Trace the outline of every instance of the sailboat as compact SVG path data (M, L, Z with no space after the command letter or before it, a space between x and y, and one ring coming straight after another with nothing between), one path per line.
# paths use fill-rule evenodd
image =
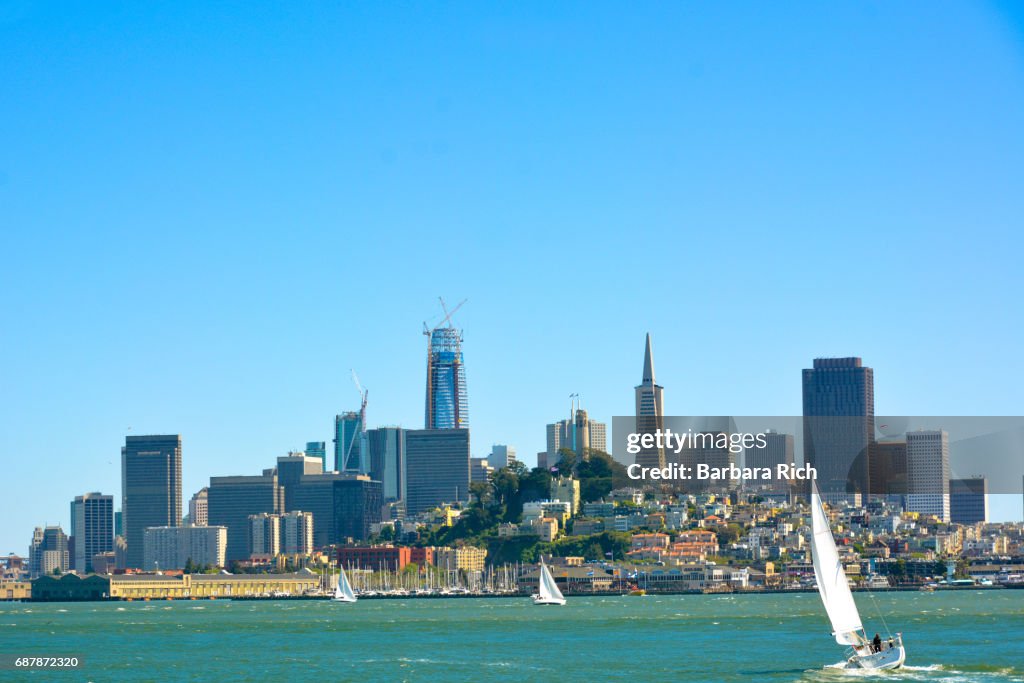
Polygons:
M877 651L866 635L824 511L816 484L812 481L811 503L812 531L811 547L813 558L813 564L818 590L832 626L836 643L849 646L846 652L847 658L844 669L897 669L904 663L905 653L900 632L890 637Z
M339 572L338 579L332 601L347 603L353 603L358 600L348 580L343 568L339 565Z
M538 593L531 596L534 605L564 605L566 601L558 587L549 569L541 558L540 566L539 589Z

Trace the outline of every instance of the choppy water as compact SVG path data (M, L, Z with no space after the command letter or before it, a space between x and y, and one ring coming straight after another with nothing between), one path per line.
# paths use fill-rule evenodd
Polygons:
M528 599L364 600L352 605L307 601L0 604L0 652L33 655L80 655L86 663L78 672L0 672L0 680L153 681L266 681L270 680L367 681L730 681L734 680L836 682L872 679L891 681L1024 681L1024 590L878 594L857 596L869 635L884 630L879 612L893 629L904 632L908 666L901 671L870 675L828 668L842 659L842 649L832 641L819 599L815 594L610 597L571 597L565 607L534 607Z

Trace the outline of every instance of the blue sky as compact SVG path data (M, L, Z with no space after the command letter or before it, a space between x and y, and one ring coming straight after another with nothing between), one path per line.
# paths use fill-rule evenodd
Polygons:
M180 4L165 5L12 2L0 9L0 416L4 506L0 551L25 553L33 525L67 521L70 498L88 490L120 494L119 449L127 433L182 433L187 494L215 475L254 473L308 440L329 440L333 414L358 405L349 367L369 390L368 422L422 426L425 348L421 322L439 316L438 296L469 301L456 317L464 328L474 455L485 455L493 442L514 444L529 463L543 446L543 425L567 413L570 392L599 420L630 413L648 330L669 412L679 414L796 414L800 409L800 371L817 355L861 355L875 370L878 414L1021 415L1022 170L1024 150L1024 22L1015 6L983 3L707 4L519 3ZM1021 518L1016 497L1002 516Z

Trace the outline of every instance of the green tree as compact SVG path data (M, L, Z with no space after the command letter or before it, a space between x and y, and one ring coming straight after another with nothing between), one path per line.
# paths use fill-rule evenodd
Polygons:
M613 489L613 484L611 478L589 478L581 481L580 490L580 494L582 502L592 502L601 500L607 497Z
M724 547L735 542L742 537L744 529L741 525L735 523L731 523L724 528L718 531L718 536L719 546Z
M596 541L592 541L587 546L582 553L585 559L589 561L594 560L605 560L603 547Z
M470 483L469 491L472 499L472 504L479 506L484 506L485 500L489 499L489 495L491 487L486 483L480 482Z
M603 499L615 488L623 487L630 484L625 467L615 461L609 454L602 451L591 449L586 450L583 459L571 450L565 449L560 451L561 459L556 466L558 474L562 476L573 476L580 481L581 495L582 502L590 502Z
M577 456L574 450L567 448L562 448L557 451L559 459L554 468L558 476L576 476L579 463Z
M970 576L969 572L970 564L969 559L961 557L956 562L954 577L957 578L969 578Z
M549 498L550 494L550 486L552 478L551 472L542 468L534 468L525 477L521 477L519 486L518 497L519 508L521 509L523 503L539 500L545 500Z
M501 468L492 475L491 481L491 485L493 492L493 500L495 504L507 510L511 508L516 499L519 486L519 475L511 468ZM511 516L511 512L506 512L504 517L506 521L514 521L515 517Z

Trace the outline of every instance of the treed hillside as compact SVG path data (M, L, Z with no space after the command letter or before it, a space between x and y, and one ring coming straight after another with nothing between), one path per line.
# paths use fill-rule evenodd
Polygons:
M550 470L539 468L528 470L522 463L516 462L493 473L490 482L473 484L470 490L472 499L455 524L425 535L418 542L423 545L457 545L461 543L488 547L488 561L494 563L525 561L535 561L539 553L583 556L590 560L614 556L621 558L629 546L629 535L610 532L585 537L563 537L552 543L542 543L534 536L498 538L497 527L504 523L520 523L525 502L549 499L552 479L561 476L572 476L580 481L581 502L590 502L604 499L613 489L630 485L625 468L604 451L588 451L583 459L571 451L562 450L560 463Z

